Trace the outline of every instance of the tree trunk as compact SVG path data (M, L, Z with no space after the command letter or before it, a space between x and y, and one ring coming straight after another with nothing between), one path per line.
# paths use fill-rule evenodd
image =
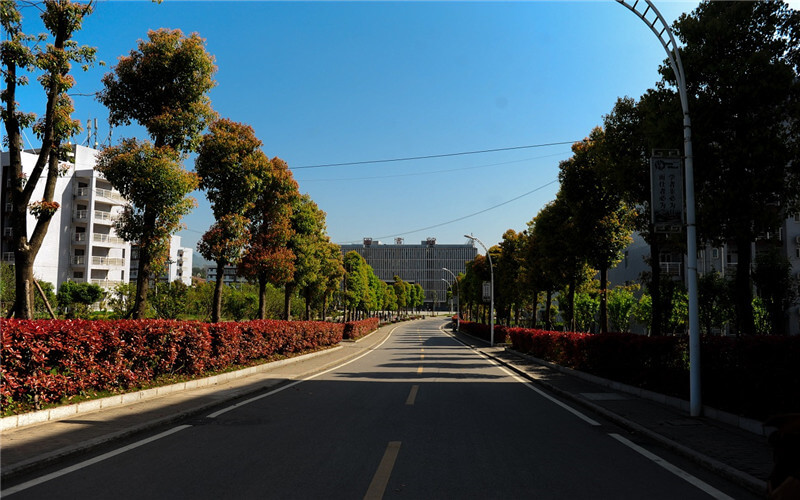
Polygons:
M530 316L532 317L531 322L531 328L535 329L537 324L538 302L539 293L538 291L534 291L533 296L533 314Z
M258 318L261 320L265 319L266 315L266 291L267 283L266 276L262 275L258 276L259 294L259 305Z
M651 268L651 282L650 286L651 306L651 321L650 336L658 336L662 335L662 320L663 312L661 296L660 248L659 236L653 232L653 227L651 226L650 260Z
M217 263L217 278L215 284L211 320L212 323L218 323L221 318L222 299L224 282L224 270L226 265L226 261L220 259Z
M311 293L309 289L306 289L304 294L305 304L305 318L306 322L311 320L311 309L310 305L311 303L311 299L310 297Z
M552 330L552 327L550 315L550 311L552 300L552 291L548 289L546 293L545 309L544 316L544 322L545 330L549 331Z
M749 238L736 238L736 242L738 254L738 261L735 279L734 300L736 319L737 335L748 334L755 334L755 329L752 302L752 288L750 270L752 258L750 242Z
M605 266L600 271L600 323L601 333L608 333L608 325L607 302L608 270Z
M33 319L34 315L33 274L33 261L28 259L28 252L15 252L15 282L16 284L15 293L14 316L19 319Z
M285 290L284 303L284 313L283 318L286 322L291 320L291 297L293 293L293 287L287 284L284 289Z
M139 258L138 273L136 283L136 293L134 299L134 305L130 315L134 319L140 319L144 317L146 313L146 298L149 285L150 271L150 257L149 250L142 246L139 246Z

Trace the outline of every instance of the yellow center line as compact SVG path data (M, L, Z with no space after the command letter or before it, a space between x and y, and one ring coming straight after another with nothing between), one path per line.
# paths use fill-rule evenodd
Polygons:
M419 389L419 385L412 385L411 389L405 404L408 405L414 405L417 394Z
M389 442L386 450L375 474L364 498L366 500L378 500L382 499L401 445L400 441Z

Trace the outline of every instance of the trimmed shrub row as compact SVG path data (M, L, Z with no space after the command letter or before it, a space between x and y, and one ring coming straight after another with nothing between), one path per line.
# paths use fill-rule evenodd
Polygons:
M343 335L343 339L358 339L377 329L379 325L379 320L376 316L372 318L369 318L359 321L345 323Z
M227 322L212 324L194 321L156 320L127 320L105 321L71 320L12 320L0 320L2 347L0 351L0 395L4 406L20 403L31 403L36 395L40 403L57 402L66 397L100 391L123 391L142 386L163 376L190 376L216 371L262 359L321 348L339 343L347 329L361 335L377 327L377 322L349 324L305 321L284 321L260 320L245 322Z
M497 340L499 329L507 334L513 349L564 366L656 392L685 399L689 399L689 361L688 336L649 337L632 334L613 333L599 335L514 328L496 327L495 334ZM701 379L704 404L726 411L762 420L776 414L800 412L800 337L749 336L745 337L703 337L701 344Z

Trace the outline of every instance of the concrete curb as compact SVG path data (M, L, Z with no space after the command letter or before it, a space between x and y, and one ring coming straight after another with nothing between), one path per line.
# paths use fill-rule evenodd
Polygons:
M171 393L213 385L245 377L282 366L287 364L306 360L342 349L341 344L335 347L258 365L234 371L194 380L128 393L23 414L10 416L0 419L0 432L21 427L64 419L89 412L161 397Z

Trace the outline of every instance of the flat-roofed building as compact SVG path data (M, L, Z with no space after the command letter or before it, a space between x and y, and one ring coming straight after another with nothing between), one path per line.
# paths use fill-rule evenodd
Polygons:
M471 261L477 256L477 249L472 243L456 244L438 244L435 238L428 238L419 244L404 244L403 239L396 239L394 244L385 244L371 238L365 238L361 244L349 244L341 245L341 250L344 255L351 251L355 251L365 259L379 279L388 283L393 282L396 275L404 281L421 285L425 293L425 301L427 305L442 305L446 304L448 285L444 280L452 284L452 276L442 269L446 268L456 274L465 272L467 262Z

